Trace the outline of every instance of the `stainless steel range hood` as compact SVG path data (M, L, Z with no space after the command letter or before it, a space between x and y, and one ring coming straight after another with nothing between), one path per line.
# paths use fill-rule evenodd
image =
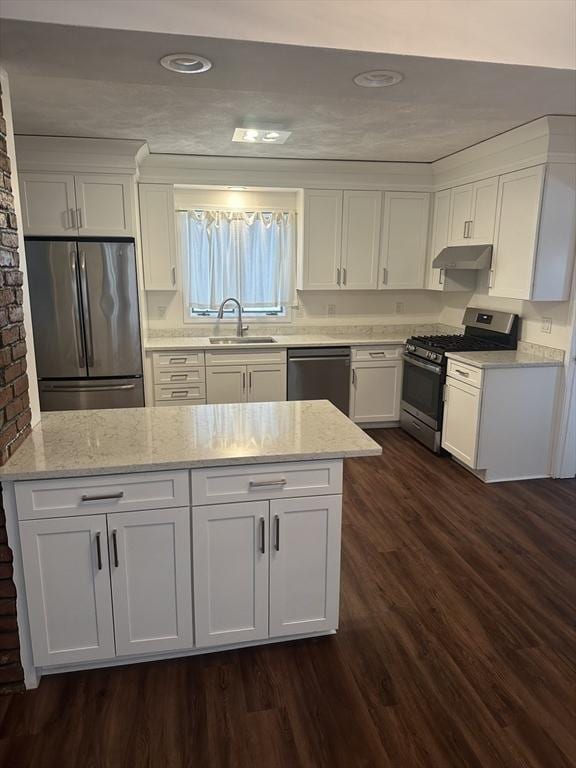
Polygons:
M432 264L432 268L449 269L472 270L480 270L490 268L492 256L492 244L474 245L450 246L443 249L434 260Z

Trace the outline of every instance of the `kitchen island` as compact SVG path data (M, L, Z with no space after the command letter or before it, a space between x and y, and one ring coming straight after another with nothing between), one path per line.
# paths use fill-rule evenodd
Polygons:
M333 633L338 623L343 458L378 455L382 448L326 400L45 413L21 448L0 471L9 540L13 552L22 661L28 688L36 686L42 674L98 666L107 666Z

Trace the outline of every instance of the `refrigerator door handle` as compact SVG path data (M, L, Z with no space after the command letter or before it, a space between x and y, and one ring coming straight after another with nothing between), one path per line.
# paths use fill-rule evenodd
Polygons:
M80 303L78 295L78 284L76 254L74 248L70 253L70 266L72 286L72 292L74 308L74 321L76 341L79 363L80 367L85 367L86 363L85 349L80 308Z
M80 280L85 321L86 351L87 363L88 367L94 366L92 326L90 311L90 306L87 282L86 267L86 257L84 252L80 250Z
M102 385L100 386L96 385L76 386L66 385L50 384L43 387L44 391L65 392L92 392L107 391L130 390L135 389L136 384L106 385Z

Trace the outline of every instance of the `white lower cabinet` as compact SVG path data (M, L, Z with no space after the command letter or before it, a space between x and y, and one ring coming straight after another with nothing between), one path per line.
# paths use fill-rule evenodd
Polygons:
M110 542L110 565L117 655L135 655L154 652L191 648L193 643L190 541L190 508L161 509L109 514L108 519Z
M269 628L271 637L335 629L338 625L341 521L341 496L317 496L310 498L271 500L270 505L270 571Z
M474 468L476 464L482 390L468 384L448 377L446 381L444 414L442 436L442 446L449 452L469 467Z
M36 666L65 665L115 657L115 650L108 556L106 514L21 521L20 526L21 543L33 653Z
M336 495L212 505L193 508L195 635L198 647L230 644L261 639L334 630L338 623L341 513L341 495Z
M268 586L269 560L267 543L269 523L269 501L258 501L193 507L193 547L195 626L196 644L200 647L237 643L262 639L268 637Z
M248 385L247 398L248 402L266 402L285 401L287 396L286 366L272 363L268 364L247 365Z
M284 364L272 363L268 364L242 365L215 365L206 367L206 394L208 403L267 402L286 400L286 368Z
M381 348L358 348L352 350L352 363L350 405L350 418L357 423L374 423L397 422L400 417L400 409L402 378L402 369L401 348L385 347Z
M206 367L206 385L207 403L211 404L228 403L235 403L246 402L246 397L247 377L246 366L238 365L219 365Z

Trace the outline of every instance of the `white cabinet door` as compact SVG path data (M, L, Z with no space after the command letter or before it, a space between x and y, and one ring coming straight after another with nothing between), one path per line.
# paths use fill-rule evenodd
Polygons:
M335 629L338 625L341 521L341 496L319 496L312 498L272 500L270 505L270 636L274 637Z
M304 190L303 242L300 287L304 290L337 290L340 286L339 280L341 265L343 192L339 190Z
M398 421L400 417L400 409L402 374L402 361L382 361L380 362L354 363L352 370L351 410L350 417L354 422L377 422Z
M381 221L382 193L375 191L344 191L343 196L342 262L341 287L348 290L369 289L377 289Z
M31 173L25 172L20 174L19 179L23 223L23 227L25 235L63 236L68 235L76 238L75 216L76 202L74 186L74 177L70 175L51 173Z
M448 238L451 190L447 189L434 194L434 204L429 266L428 281L428 288L435 290L444 290L445 280L445 270L431 267L436 256L447 246Z
M78 228L81 236L100 236L104 237L123 236L130 236L134 234L132 180L131 176L98 174L75 175L75 184L77 207Z
M499 180L491 285L489 291L492 296L529 300L532 295L533 280L538 240L541 205L546 167L542 165L503 175Z
M142 248L144 271L144 282L146 290L176 290L176 240L174 190L173 185L165 184L139 184L140 219L142 238Z
M233 403L246 402L247 398L247 375L246 366L230 366L218 365L218 366L206 366L206 395L208 404L225 403Z
M475 468L478 444L481 403L481 390L448 377L446 381L442 439L442 447L469 467Z
M249 502L192 507L195 634L197 647L203 647L256 640L268 637L269 554L268 549L269 501L254 501Z
M477 182L473 186L473 191L470 217L471 221L467 234L467 242L473 244L493 244L498 187L498 176Z
M395 289L424 288L430 195L426 193L396 192L385 192L381 244L381 262L380 287L384 289Z
M277 364L247 365L248 387L247 398L249 402L262 402L285 401L287 396L286 366Z
M449 245L462 245L468 243L467 232L472 213L473 183L452 188L451 193L449 229Z
M151 509L135 512L119 512L108 515L110 566L112 577L112 598L114 606L114 625L116 637L116 654L122 656L192 648L192 589L190 523L190 509L185 506L171 509Z
M106 515L87 516L24 521L20 523L21 541L34 660L36 666L65 665L115 657L115 651L107 541Z

